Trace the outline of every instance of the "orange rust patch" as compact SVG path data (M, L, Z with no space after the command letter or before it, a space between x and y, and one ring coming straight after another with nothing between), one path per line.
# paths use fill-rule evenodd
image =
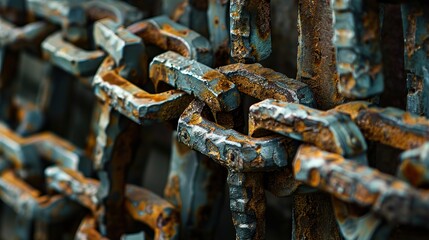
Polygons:
M172 34L176 36L182 37L186 37L189 33L191 31L186 29L184 30L178 30L173 27L169 24L163 24L162 26L162 30Z
M109 83L115 85L121 86L126 84L127 82L118 75L113 72L110 72L110 71L104 74L103 74L102 78L104 81Z
M425 169L421 166L416 166L412 164L409 160L407 160L403 162L400 167L400 171L413 186L417 186L422 183L423 178L425 171Z

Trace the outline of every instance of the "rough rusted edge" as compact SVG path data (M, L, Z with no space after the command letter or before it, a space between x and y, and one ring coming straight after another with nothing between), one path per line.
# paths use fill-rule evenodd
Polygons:
M173 90L156 94L151 94L136 86L120 76L119 75L116 69L113 68L114 64L113 60L109 56L101 65L93 81L93 88L96 96L102 101L108 104L117 111L139 124L143 124L147 120L166 120L178 118L183 111L192 100L192 97L178 90Z
M155 57L150 64L150 78L155 84L157 86L159 82L164 82L193 96L205 102L214 112L227 111L231 111L239 107L240 101L240 95L235 85L231 82L220 72L198 62L182 56L172 51L169 51Z
M408 184L393 177L368 167L346 159L340 155L323 151L315 147L302 145L294 159L294 173L297 180L302 181L311 186L332 194L339 199L345 202L356 204L363 207L369 207L376 213L392 224L396 223L413 225L429 228L429 193L425 191L421 191L414 188Z
M346 113L350 115L353 120L358 126L364 135L366 139L379 142L397 148L405 150L415 148L420 146L429 140L429 120L423 117L417 116L396 108L378 108L367 102L352 102L338 106L332 110Z
M231 170L244 172L249 171L260 171L276 169L287 165L288 156L284 144L284 139L276 137L253 138L230 129L226 129L212 122L205 119L201 114L205 106L204 102L198 100L194 100L183 113L179 120L177 130L180 142L201 153L208 156L220 164Z
M336 49L337 57L337 68L340 79L338 87L340 93L349 98L367 98L378 94L382 92L384 88L382 65L382 57L380 45L380 35L379 10L377 2L370 0L331 0L333 12L333 21L334 33L333 42Z
M365 139L356 125L347 115L342 113L324 112L297 104L270 99L267 99L251 106L249 110L249 135L257 135L258 131L267 130L301 141L315 145L325 150L340 154L347 157L356 157L365 153L367 149Z
M231 55L237 62L248 63L258 62L267 58L271 53L271 25L270 2L269 0L230 0L230 29L231 51Z
M261 64L245 64L239 63L220 67L219 71L229 78L228 79L236 85L239 91L256 98L262 100L269 98L290 102L299 103L311 107L315 106L313 95L309 87L305 83L289 78L285 75L268 68L264 68Z

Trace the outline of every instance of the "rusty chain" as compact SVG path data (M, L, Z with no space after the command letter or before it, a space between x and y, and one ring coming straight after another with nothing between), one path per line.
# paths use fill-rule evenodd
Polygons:
M298 239L387 239L399 225L429 229L429 83L427 52L429 5L419 1L358 0L298 1L298 27L299 33L298 72L295 80L260 63L272 54L273 32L271 14L275 4L265 0L163 0L163 15L149 17L144 4L114 0L69 1L41 0L0 0L0 199L15 212L18 222L14 239L117 239L137 233L157 239L212 239L218 222L226 187L236 239L266 239L266 190L278 197L293 197L292 237ZM406 76L406 111L392 107L381 107L381 97L388 80L386 71L396 71L383 66L382 34L385 4L401 6L404 44L403 65ZM138 150L150 151L152 146L141 133L141 128L158 125L174 129L171 139L171 157L167 183L162 197L132 181L129 177L142 175L144 169L135 165ZM370 154L377 143L403 152L395 159L387 159L395 164L395 174L378 170ZM69 113L73 107L67 96L90 106L86 111ZM23 57L37 64L33 69L22 69ZM20 72L28 72L27 82L17 81Z

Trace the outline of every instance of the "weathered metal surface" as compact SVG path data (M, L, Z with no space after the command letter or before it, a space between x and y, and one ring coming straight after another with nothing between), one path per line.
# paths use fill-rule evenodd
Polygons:
M170 168L167 184L164 190L164 194L167 200L180 209L181 215L181 238L186 239L202 239L211 238L218 220L224 195L223 191L224 187L225 177L219 166L214 163L207 157L192 150L177 140L177 134L174 133L172 137L172 148Z
M367 146L363 136L354 122L345 114L341 114L316 110L299 104L283 102L276 100L268 99L251 106L249 110L249 135L265 135L266 130L280 134L299 141L315 145L324 150L332 152L349 157L362 164L367 164L366 155ZM360 227L364 228L368 224L375 227L379 225L379 220L370 213L368 218L372 218L372 222L368 222L368 220L363 218L358 219L345 215L341 215L339 209L348 209L350 206L340 201L334 201L333 204L339 227L343 235L347 239L354 239L356 233L363 231ZM286 189L291 193L297 190L297 184L295 179L289 179L290 182ZM296 206L302 211L301 201L307 198L298 197ZM299 215L298 218L303 218Z
M348 114L358 126L366 138L373 141L377 141L393 147L405 150L415 148L420 146L429 140L429 123L428 119L414 115L396 108L380 108L373 106L367 102L353 102L337 106L334 111L340 111Z
M201 63L210 66L213 64L212 51L210 42L198 33L182 25L176 23L166 16L157 17L138 22L128 27L127 29L138 36L142 38L145 44L152 44L164 50L174 51L185 57L196 60Z
M105 57L105 53L99 50L89 51L80 48L76 46L71 43L66 42L63 38L60 32L58 32L53 34L47 38L43 41L42 45L44 56L47 59L52 63L66 71L74 75L80 76L83 75L91 75L95 73L98 67Z
M132 185L127 185L125 193L125 211L134 221L143 223L152 228L155 232L155 239L176 239L178 232L178 228L179 218L178 213L172 205L149 191ZM69 169L56 167L50 167L46 171L50 187L76 201L91 211L93 215L97 216L101 213L99 208L101 203L97 196L97 192L102 183L93 179L86 178L78 172ZM80 234L96 234L97 227L91 217L86 217L81 227Z
M145 49L141 39L126 29L121 25L109 19L104 19L96 22L94 26L94 42L111 56L114 60L117 67L122 66L120 70L120 74L125 77L128 76L132 78L141 77L141 68L145 68L143 59L143 56Z
M236 62L247 63L254 63L266 59L271 53L271 25L270 2L269 0L230 0L230 29L231 51L231 56Z
M428 5L418 2L414 2L412 3L407 3L402 5L402 14L404 34L404 40L405 44L404 48L405 52L405 68L407 72L407 86L408 90L407 105L407 110L415 114L429 117L429 108L427 103L429 102L429 87L428 62L426 44L426 40L429 34L427 29L429 9Z
M241 171L260 171L272 169L276 167L282 167L287 165L287 155L284 144L285 140L275 137L254 138L241 134L236 131L230 129L226 129L208 120L202 115L205 106L204 102L198 100L194 100L183 113L179 120L177 131L178 133L179 141L195 150L208 156L220 164L232 170Z
M0 127L0 151L5 158L13 163L14 168L23 168L29 170L40 170L42 163L41 158L48 160L57 165L79 170L83 172L89 173L91 169L91 164L82 151L78 149L66 141L50 133L42 133L29 137L23 138L16 134L1 122Z
M42 193L32 187L25 182L12 171L9 170L2 173L0 177L0 198L20 215L28 219L39 219L48 223L53 222L58 222L71 217L78 211L80 210L79 206L68 200L63 196L59 195L47 196L49 195L42 195Z
M384 86L383 82L382 63L382 58L380 46L380 26L379 7L377 1L359 0L344 1L342 0L331 0L333 15L334 36L333 40L336 51L337 69L339 76L339 85L338 83L339 92L348 98L367 98L382 93Z
M312 89L317 106L321 110L326 110L344 102L345 98L339 93L338 89L339 79L336 68L336 55L332 40L333 35L332 20L332 10L328 1L300 0L298 6L298 45L297 68L297 79L307 84Z
M336 197L346 202L357 204L363 207L370 207L372 211L378 214L391 223L411 224L428 228L428 197L427 192L419 190L402 181L398 180L391 176L349 160L345 159L340 155L323 151L315 147L302 145L294 160L294 171L296 179L305 182L309 185L330 193Z
M0 47L12 46L14 47L33 44L39 39L46 37L47 34L53 30L53 27L47 23L43 22L38 22L30 23L22 27L18 27L2 18L0 18L0 29L2 30L0 34Z
M207 11L208 5L208 0L163 0L162 2L163 13L168 15L171 19L200 33L204 36L208 35Z
M120 76L114 67L114 62L112 58L107 58L101 65L94 79L93 84L94 91L98 98L106 104L108 104L117 111L126 116L137 123L141 124L149 120L168 120L178 118L183 111L192 100L192 98L183 92L176 90L172 90L156 94L151 94L143 90Z
M98 188L97 197L101 203L102 214L99 217L100 231L103 236L115 239L124 234L125 228L125 216L123 215L125 200L125 192L126 174L129 166L134 156L139 137L136 125L130 122L119 122L126 121L120 114L112 109L108 104L104 104L101 109L101 112L98 119L98 127L96 133L96 143L94 159L98 177L101 183L100 188Z
M401 161L398 171L398 177L405 180L414 186L419 187L425 187L429 182L429 176L428 172L429 166L429 141L418 148L409 150L402 153L400 157Z
M207 18L210 37L210 42L212 46L214 54L214 66L217 67L229 63L229 32L227 20L227 15L229 7L228 1L222 0L208 0Z
M234 84L229 81L222 73L198 62L189 59L171 51L166 52L166 53L156 56L152 61L150 65L150 79L158 86L160 82L164 82L191 95L203 101L211 108L213 112L227 111L231 111L237 108L240 103L240 98L239 93Z
M119 24L126 26L131 24L143 18L143 13L139 9L132 5L119 1L111 1L93 0L91 1L83 1L82 5L87 15L90 20L100 20L106 18L113 20Z
M282 74L271 69L265 68L260 64L245 64L240 63L224 66L219 68L220 72L227 76L230 81L234 83L239 91L255 98L263 100L263 99L272 98L284 101L299 103L304 105L311 106L315 105L312 92L307 85L294 79L289 78L283 74Z
M236 232L236 239L264 239L265 237L265 199L265 195L263 187L263 173L243 173L230 170L228 173L227 181L229 186L230 208Z
M249 110L249 134L257 137L259 131L268 130L291 138L297 140L312 144L328 151L340 154L347 157L364 157L367 147L363 136L354 122L346 114L333 112L324 112L297 104L268 99L251 106Z

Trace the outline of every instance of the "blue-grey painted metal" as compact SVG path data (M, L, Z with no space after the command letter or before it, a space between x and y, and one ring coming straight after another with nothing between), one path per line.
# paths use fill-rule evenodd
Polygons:
M427 29L429 9L427 5L420 2L414 2L402 4L402 14L404 34L404 61L405 69L407 72L407 86L408 90L407 103L407 110L412 113L419 115L425 116L429 118L429 108L428 104L429 100L429 60L427 56L426 40L429 35L429 31Z
M271 53L271 25L270 0L230 0L230 29L231 51L231 57L233 57L236 62L249 63L254 63L266 59Z
M382 57L380 43L380 37L379 10L377 1L353 0L331 0L331 4L333 12L333 21L334 35L333 40L336 51L336 58L337 70L340 78L338 88L340 93L349 98L359 98L357 99L367 98L381 93L384 88L384 84L382 68Z
M189 59L171 51L157 56L152 60L150 66L150 78L154 83L164 82L191 95L192 95L205 102L214 112L225 111L230 111L236 109L240 103L240 98L239 93L234 84L229 81L225 76L218 71L200 63Z
M77 76L86 75L90 75L94 74L103 60L105 56L104 52L100 50L88 51L80 48L64 40L60 32L58 32L53 34L44 40L42 44L43 52L45 57L53 64L61 68L65 71Z

